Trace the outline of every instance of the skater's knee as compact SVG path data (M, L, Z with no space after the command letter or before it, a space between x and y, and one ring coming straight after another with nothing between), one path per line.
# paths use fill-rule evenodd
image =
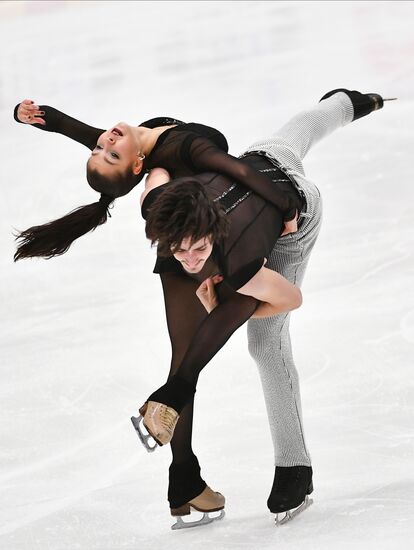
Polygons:
M260 362L269 355L273 355L279 351L281 347L280 344L280 338L274 335L270 339L269 335L259 334L248 338L248 350L250 355L256 362Z
M260 347L257 344L257 343L249 339L248 340L248 351L253 360L257 361L256 362L260 360L261 355L260 351Z

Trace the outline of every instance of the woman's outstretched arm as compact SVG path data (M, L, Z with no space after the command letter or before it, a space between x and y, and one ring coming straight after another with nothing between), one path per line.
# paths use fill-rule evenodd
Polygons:
M250 166L243 159L239 159L223 151L216 146L209 140L202 137L197 137L189 142L184 148L183 154L196 173L207 172L215 172L224 175L237 182L259 195L275 206L282 212L284 221L294 220L297 214L298 204L295 199L293 194L287 193L276 186L269 177L261 173Z
M93 150L99 137L105 130L93 127L86 124L61 112L54 108L46 105L37 105L31 100L25 100L17 105L14 110L14 118L17 122L31 125L46 131L59 133L68 137L80 143Z

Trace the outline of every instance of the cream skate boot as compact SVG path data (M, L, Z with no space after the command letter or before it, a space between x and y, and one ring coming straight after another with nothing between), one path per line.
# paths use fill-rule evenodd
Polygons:
M143 406L139 410L140 416L131 418L132 423L142 443L149 453L154 451L158 445L160 446L168 444L171 440L180 414L185 405L193 398L195 391L195 387L185 380L176 375L170 377L168 381L151 395ZM141 426L141 420L148 433L143 432ZM156 442L152 445L149 444L152 438Z
M160 403L149 401L142 406L139 410L140 416L131 418L132 423L142 443L148 452L152 452L156 449L157 445L162 446L169 443L171 441L179 416L177 412L172 408ZM148 433L142 432L141 423L142 422ZM155 443L152 445L150 444L151 438Z
M185 528L194 527L211 523L224 517L225 498L221 493L213 491L210 487L206 486L202 493L183 505L177 508L171 508L171 515L177 518L177 522L170 528L174 530ZM193 510L204 513L201 519L191 522L184 522L182 516L190 515L192 509ZM213 512L220 512L220 514L215 516L209 516Z
M151 401L148 401L140 410L141 415L143 415L143 423L148 432L160 446L168 444L171 440L179 417L178 413L172 408L164 404Z

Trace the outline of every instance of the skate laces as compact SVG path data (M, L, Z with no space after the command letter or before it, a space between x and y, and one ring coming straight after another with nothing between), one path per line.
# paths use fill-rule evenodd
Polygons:
M175 420L177 416L177 414L175 410L165 405L161 407L160 414L160 419L163 426L166 430L171 431L174 425Z

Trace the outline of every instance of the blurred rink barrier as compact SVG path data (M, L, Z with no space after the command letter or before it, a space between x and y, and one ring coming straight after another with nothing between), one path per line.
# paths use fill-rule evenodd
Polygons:
M25 0L21 1L2 1L0 4L0 20L2 21L8 18L12 18L34 14L57 12L62 12L66 10L83 9L91 2L67 0L50 0L36 1Z

